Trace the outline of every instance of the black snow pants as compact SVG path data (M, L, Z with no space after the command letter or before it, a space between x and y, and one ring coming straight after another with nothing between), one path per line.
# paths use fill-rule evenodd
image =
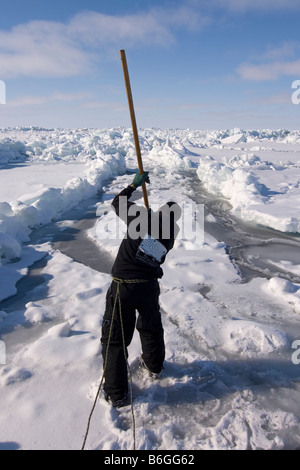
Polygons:
M123 283L119 285L120 299L126 351L127 358L128 356L127 349L132 340L135 328L136 327L139 333L142 347L142 357L146 365L151 372L158 373L162 370L165 354L164 333L161 318L159 299L160 290L158 281L154 280L135 284L129 284ZM118 400L123 398L128 392L128 382L127 365L125 360L121 325L119 307L117 302L116 308L108 352L107 365L104 378L105 378L104 391L112 400ZM117 284L113 281L107 293L106 300L106 307L102 327L102 337L101 337L103 361L105 361L113 310L117 288ZM136 310L138 313L138 317L136 321Z

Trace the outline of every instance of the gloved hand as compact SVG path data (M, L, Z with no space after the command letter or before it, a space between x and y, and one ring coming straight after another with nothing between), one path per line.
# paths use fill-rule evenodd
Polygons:
M149 185L150 181L149 176L149 172L144 172L143 174L139 174L139 173L136 174L134 179L132 185L136 188L143 185L144 182L148 183Z

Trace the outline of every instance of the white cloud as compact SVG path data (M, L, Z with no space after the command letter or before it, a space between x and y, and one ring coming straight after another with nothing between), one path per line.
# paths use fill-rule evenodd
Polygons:
M281 45L277 46L269 46L266 51L261 57L261 61L277 61L286 60L294 57L300 54L300 42L296 41L284 41Z
M20 107L32 106L43 105L52 103L57 102L76 102L91 99L91 96L89 92L68 93L54 92L53 94L47 95L38 96L28 95L21 96L12 100L7 100L7 107L17 108Z
M283 76L300 76L300 59L295 61L285 62L276 62L268 64L261 64L257 65L244 63L240 65L237 70L238 74L245 80L258 81L265 81L276 80Z
M63 24L53 22L41 21L34 21L23 25L19 25L15 27L10 31L0 31L0 64L1 76L5 78L10 78L19 76L50 77L65 77L79 74L85 68L89 68L89 58L68 36L66 28Z
M126 111L128 108L122 102L102 101L98 101L92 100L94 101L88 101L84 103L81 105L81 109L107 109L114 112L115 111L119 112L120 111Z
M284 93L280 93L267 97L263 102L263 104L271 105L275 104L276 105L290 105L291 103L291 93L287 93L283 92Z
M107 15L95 12L85 12L74 17L71 21L67 28L69 36L80 38L81 42L89 46L94 46L114 44L119 42L124 41L131 45L135 43L154 44L162 45L172 43L174 39L167 26L158 18L154 12L143 14L120 16Z
M251 63L249 62L240 64L237 69L238 75L243 79L253 81L269 81L276 80L284 76L289 76L296 77L300 76L300 60L299 56L300 50L300 42L294 41L289 42L285 42L279 46L275 47L269 47L266 52L258 56L256 63Z
M300 9L300 0L209 0L210 6L222 8L230 11L238 13L243 13L251 10L252 11L271 12L283 10L296 10Z
M0 30L0 62L1 78L12 78L21 76L50 78L57 77L69 77L87 73L91 71L95 63L99 63L99 58L108 51L111 46L122 48L137 45L150 45L169 46L176 42L175 32L178 27L193 30L201 28L207 24L208 20L199 13L197 9L186 6L171 9L155 8L149 11L124 16L110 15L88 11L76 15L67 23L44 21L34 21L16 26L9 31Z

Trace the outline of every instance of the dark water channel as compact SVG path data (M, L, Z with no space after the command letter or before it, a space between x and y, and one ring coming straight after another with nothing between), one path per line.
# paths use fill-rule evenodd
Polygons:
M72 258L73 260L83 264L97 271L105 273L110 273L113 260L107 251L103 250L87 235L87 231L93 227L97 220L97 208L96 206L98 202L103 202L103 196L89 199L74 209L67 212L58 220L33 231L31 235L31 243L40 243L49 240L53 248ZM64 221L68 222L64 226Z
M188 183L194 194L193 199L197 204L203 204L205 216L204 232L211 235L220 242L224 242L226 246L226 250L231 260L238 270L244 282L246 282L257 276L270 279L271 277L276 276L289 280L296 283L300 283L300 275L289 270L288 266L296 265L300 265L300 234L284 233L265 227L247 223L236 217L230 213L231 206L227 201L218 199L207 193L197 176L189 174ZM286 266L282 266L282 260Z

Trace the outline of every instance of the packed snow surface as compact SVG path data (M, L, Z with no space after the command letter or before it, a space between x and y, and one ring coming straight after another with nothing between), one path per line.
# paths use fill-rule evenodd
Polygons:
M195 222L198 232L184 231L191 209L195 204L196 190L188 183L195 177L208 196L225 203L229 213L245 223L267 227L277 236L289 234L293 239L295 258L287 258L284 251L276 254L276 266L297 277L300 273L299 241L300 225L300 131L274 130L183 130L141 129L139 133L144 166L150 173L149 199L151 207L158 207L168 200L176 200L186 211L181 233L163 266L160 301L166 341L166 363L161 378L153 382L139 367L140 344L137 333L129 349L129 361L132 368L137 449L295 449L300 447L299 408L300 316L300 284L278 275L255 277L245 283L229 255L226 244L205 232L205 222L214 222L214 214L207 214ZM31 264L46 258L39 274L43 281L28 294L25 305L7 308L5 302L0 303L0 404L0 449L81 449L87 421L102 374L102 365L100 338L106 291L111 281L110 275L77 262L52 247L50 232L36 244L29 237L38 228L59 219L60 232L68 231L73 224L62 215L92 197L97 197L95 226L87 233L95 245L115 256L125 229L109 209L112 198L131 182L137 167L133 137L129 129L59 129L16 128L0 130L0 302L17 293L17 282L26 276ZM133 441L130 409L112 410L101 397L96 407L86 449L132 449ZM136 202L143 205L142 193L138 190L134 195Z

